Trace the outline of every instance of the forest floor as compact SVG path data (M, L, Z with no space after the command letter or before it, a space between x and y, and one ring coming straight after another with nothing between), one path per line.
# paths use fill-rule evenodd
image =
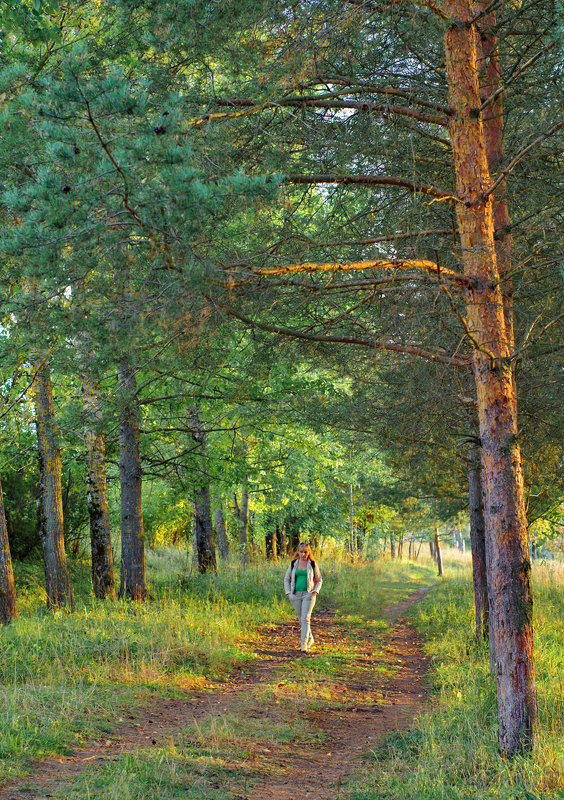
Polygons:
M220 683L216 681L196 691L187 689L183 697L162 698L125 714L123 724L111 734L62 758L35 763L26 780L0 790L0 800L43 800L47 798L110 798L121 796L136 798L200 798L242 800L308 800L333 800L347 795L345 783L362 765L385 733L408 730L416 713L426 704L425 674L429 665L420 638L404 617L409 607L423 597L429 588L422 588L384 612L386 625L380 620L369 626L326 607L314 612L312 628L317 641L309 655L300 654L297 622L288 621L264 630L253 659ZM134 776L137 769L145 772L145 787L123 793L118 786Z

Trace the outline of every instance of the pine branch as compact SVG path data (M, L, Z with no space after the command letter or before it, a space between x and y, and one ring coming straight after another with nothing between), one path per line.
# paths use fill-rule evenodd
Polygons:
M455 202L461 202L458 198L450 193L432 185L421 184L402 178L391 176L367 175L340 175L330 174L326 175L314 174L310 175L300 174L290 174L284 178L283 182L293 184L331 184L354 185L387 185L407 188L416 193L427 194L434 197Z
M251 319L214 299L206 298L219 309L241 321L250 327L288 337L322 343L358 345L379 351L389 351L421 357L427 360L446 364L467 369L471 366L470 358L460 355L449 355L444 352L433 353L413 344L400 344L390 341L380 340L380 341L350 337L320 336L305 333L298 330L264 324Z

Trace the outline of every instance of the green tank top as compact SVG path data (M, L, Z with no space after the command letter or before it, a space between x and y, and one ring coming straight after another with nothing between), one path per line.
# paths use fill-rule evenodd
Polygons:
M301 570L296 568L295 573L295 591L307 591L307 569Z

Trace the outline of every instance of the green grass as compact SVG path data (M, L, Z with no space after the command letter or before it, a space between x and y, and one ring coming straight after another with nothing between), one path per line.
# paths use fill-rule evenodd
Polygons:
M389 736L373 754L374 762L356 783L352 795L353 800L523 800L553 800L564 797L564 699L562 681L564 673L564 574L547 567L536 567L534 574L535 600L535 638L540 721L538 742L532 754L509 762L499 757L497 746L495 689L489 675L488 651L474 643L474 614L470 573L459 565L455 568L456 577L450 578L447 562L447 577L414 611L413 618L425 638L427 651L433 658L432 672L433 709L419 718L410 732Z
M288 617L293 611L287 607L281 584L281 567L262 565L245 571L226 569L216 578L190 573L180 550L148 555L151 599L148 603L102 602L90 597L88 570L79 565L72 568L76 602L75 611L45 611L41 568L17 565L19 619L0 631L0 773L5 778L24 773L27 761L64 753L81 742L116 728L125 709L146 701L156 693L162 695L201 686L228 673L235 664L252 658L258 627Z

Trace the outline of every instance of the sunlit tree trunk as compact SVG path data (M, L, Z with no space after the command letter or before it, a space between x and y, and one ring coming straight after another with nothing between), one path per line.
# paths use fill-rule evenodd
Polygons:
M487 578L485 530L480 469L480 461L476 446L470 446L468 452L469 515L470 519L470 532L472 556L473 581L475 608L476 634L478 641L489 640L489 608L487 586Z
M142 473L140 453L139 415L135 375L128 360L124 358L119 364L118 373L120 391L122 396L122 405L119 437L120 441L120 462L119 466L121 498L121 540L122 546L120 596L136 600L145 600L148 594L145 579L144 532L142 510Z
M198 445L200 453L200 478L199 485L194 492L194 539L197 558L198 570L202 573L209 571L216 571L216 558L213 534L213 527L211 513L210 489L206 457L206 433L197 406L192 406L189 411L189 424L192 437Z
M3 501L2 486L0 480L0 623L4 624L8 623L17 616L16 600L16 596L12 565L6 520Z
M217 546L220 558L225 561L229 558L229 543L227 537L223 508L223 504L219 504L221 505L215 510L214 515L215 528L216 532Z
M449 0L442 6L451 21L445 34L446 67L451 110L450 129L457 181L457 214L465 276L470 280L466 292L468 333L473 344L473 371L476 384L485 494L485 517L488 559L488 586L491 626L495 638L499 737L500 752L509 757L530 747L537 718L532 626L532 601L523 480L518 434L516 401L510 356L510 344L505 323L504 306L495 251L492 197L487 193L491 185L482 117L478 110L481 104L478 83L475 17L476 10L470 0Z
M41 489L41 534L46 582L47 600L49 607L73 606L73 595L68 570L64 543L60 453L57 440L53 395L49 364L44 360L39 365L36 371L33 387L40 467Z
M98 382L90 373L84 372L81 378L84 408L86 415L85 443L86 447L86 474L89 518L90 522L92 585L94 594L98 599L115 598L114 566L112 550L106 475L105 442L104 434L96 429L96 423L100 417L100 390Z

